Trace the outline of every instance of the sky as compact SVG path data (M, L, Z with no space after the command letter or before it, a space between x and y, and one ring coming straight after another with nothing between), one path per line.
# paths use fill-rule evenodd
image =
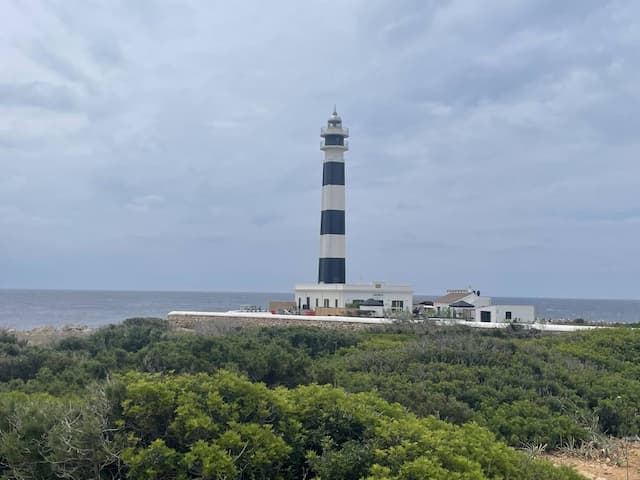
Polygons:
M351 134L346 160L347 216L347 282L379 281L412 285L416 293L438 294L449 288L473 287L493 296L597 298L640 298L640 55L640 3L633 1L477 0L209 1L128 1L6 0L0 8L0 288L243 291L291 292L295 284L317 281L322 165L319 134L335 104Z

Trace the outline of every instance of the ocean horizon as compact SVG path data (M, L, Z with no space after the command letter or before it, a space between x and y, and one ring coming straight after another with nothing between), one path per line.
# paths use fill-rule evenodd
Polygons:
M293 299L293 293L279 292L216 292L194 291L73 290L0 289L0 328L22 330L48 326L59 327L66 325L82 325L97 327L119 322L132 317L156 317L165 318L171 310L207 311L224 311L237 309L244 305L254 305L266 308L270 300L284 301ZM492 297L493 304L529 304L535 306L537 318L549 320L573 320L579 318L595 322L632 323L640 321L640 300L506 297ZM437 295L415 295L415 301L435 299Z

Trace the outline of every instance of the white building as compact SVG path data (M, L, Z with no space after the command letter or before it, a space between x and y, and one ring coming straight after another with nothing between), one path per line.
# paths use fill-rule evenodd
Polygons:
M449 289L445 295L436 299L434 302L434 307L446 308L457 302L464 302L477 307L487 306L491 304L491 297L481 296L479 291L471 289Z
M491 297L480 296L480 291L471 289L449 289L444 296L437 298L434 302L434 307L437 314L451 314L457 317L470 319L474 317L474 309L478 307L482 307L491 305Z
M475 321L479 322L504 323L535 323L535 307L532 305L492 305L478 308L475 309Z
M383 310L394 311L411 311L413 300L413 290L408 286L387 285L380 282L362 285L338 284L303 284L295 286L295 300L299 310L312 310L321 307L343 308L353 305L358 305L372 299L382 301Z

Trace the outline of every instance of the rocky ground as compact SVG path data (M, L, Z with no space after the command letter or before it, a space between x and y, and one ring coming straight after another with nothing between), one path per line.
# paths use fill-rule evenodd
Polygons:
M584 456L574 455L564 452L554 452L545 454L543 457L557 465L568 465L572 466L581 474L591 480L640 480L640 444L636 442L628 445L628 449L622 444L615 458L606 457L598 458L585 458ZM627 467L627 457L629 462Z

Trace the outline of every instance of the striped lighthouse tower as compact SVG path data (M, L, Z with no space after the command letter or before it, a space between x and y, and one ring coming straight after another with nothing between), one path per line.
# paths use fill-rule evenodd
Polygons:
M324 153L320 240L320 250L318 282L330 284L345 284L345 174L344 153L348 148L348 144L345 140L349 135L348 129L342 128L342 121L334 105L334 110L328 121L327 127L321 129L321 149Z

